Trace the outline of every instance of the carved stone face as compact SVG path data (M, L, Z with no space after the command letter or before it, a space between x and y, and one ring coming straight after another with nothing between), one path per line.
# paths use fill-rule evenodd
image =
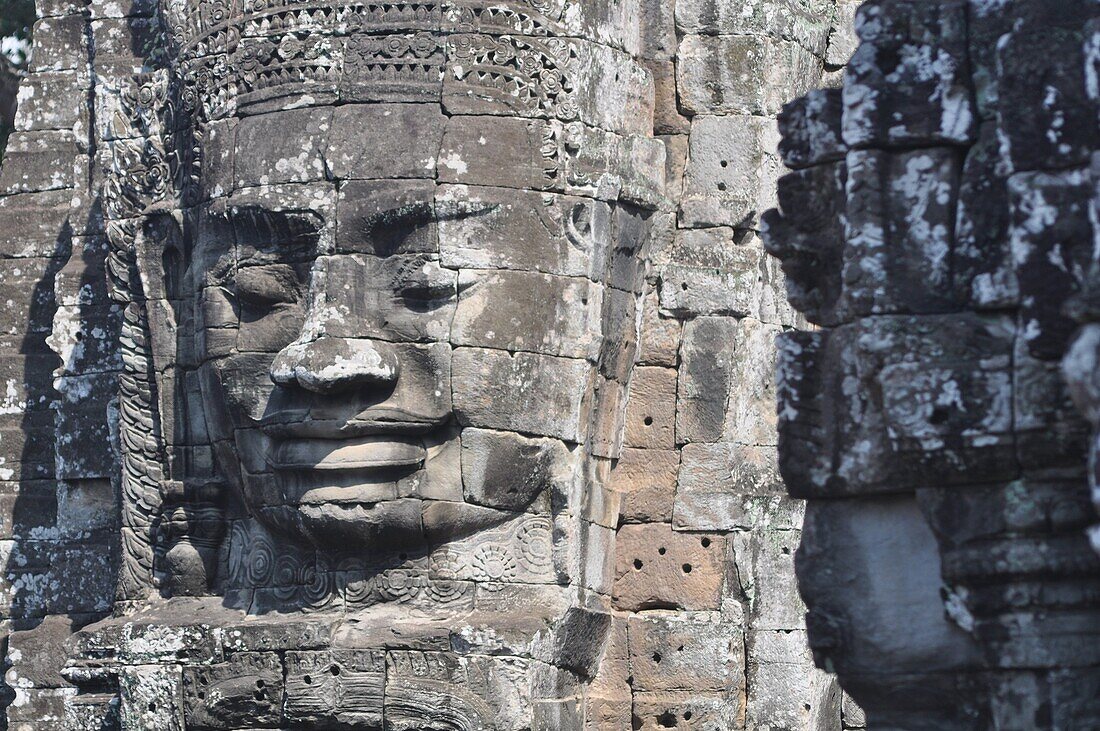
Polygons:
M221 474L236 485L253 515L269 527L319 546L409 548L445 542L530 512L549 513L551 500L568 501L587 455L613 455L624 386L629 376L649 214L607 195L632 174L629 155L614 157L624 138L577 122L530 118L487 97L474 103L447 89L434 100L346 105L265 111L211 123L204 158L209 203L195 216L191 273L200 307L198 345L204 410ZM445 111L465 104L495 116L446 116Z

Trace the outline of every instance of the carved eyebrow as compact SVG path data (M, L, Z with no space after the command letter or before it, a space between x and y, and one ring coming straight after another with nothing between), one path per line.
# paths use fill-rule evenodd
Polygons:
M369 232L376 228L403 225L418 225L434 221L455 220L486 214L498 208L499 204L474 201L438 200L434 201L416 201L386 209L362 217L362 228Z
M436 202L437 212L437 220L456 220L489 214L499 208L501 204L464 200L441 200Z

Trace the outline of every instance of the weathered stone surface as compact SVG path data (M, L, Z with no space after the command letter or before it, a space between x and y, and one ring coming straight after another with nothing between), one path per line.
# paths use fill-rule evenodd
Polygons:
M655 449L672 449L675 445L675 401L672 396L676 389L677 372L673 369L648 366L636 368L631 379L626 413L624 445L629 447Z
M685 329L677 401L677 441L681 443L729 441L752 446L764 446L775 442L775 418L764 405L774 399L774 340L780 329L748 318L740 319L709 317L692 321Z
M796 43L760 35L721 35L715 36L687 35L681 42L677 63L678 83L681 93L680 104L691 115L716 114L738 114L775 115L787 101L807 91L817 82L821 67L820 59Z
M529 439L511 433L470 428L463 430L462 443L463 487L467 501L499 509L520 511L533 507L537 512L548 510L552 489L565 493L572 468L569 449L559 441L547 439Z
M173 5L94 0L87 7L45 0L13 141L0 178L0 289L0 385L11 383L0 416L1 638L13 628L51 634L0 691L12 727L135 728L475 728L512 729L747 728L745 698L772 691L747 687L743 640L757 618L780 616L789 584L759 580L751 615L725 531L795 525L797 512L762 495L751 520L729 519L721 507L679 508L678 380L719 342L684 347L686 322L726 317L736 331L796 324L777 302L778 267L765 263L754 231L779 169L771 118L787 97L817 81L834 5L755 2L738 13L696 2L479 3L439 6L221 8L202 0ZM772 357L754 344L713 406L722 443L768 450L771 405L759 385ZM717 473L696 465L698 496L724 490L734 453ZM621 551L645 553L646 576L619 575Z
M569 278L534 273L486 270L462 270L458 282L458 303L451 326L451 341L456 345L529 352L572 358L590 358L595 356L599 341L603 290L585 278Z
M464 425L502 429L554 437L573 442L579 441L581 422L581 404L587 384L585 362L573 359L470 348L458 348L452 359L452 380L465 386L454 402L457 416ZM521 395L519 399L504 399L504 394Z
M331 176L347 179L433 178L436 174L436 167L446 119L435 105L345 105L334 110L331 118L332 134L326 138L328 146L323 159ZM316 140L318 136L310 134L308 138Z
M654 611L635 615L628 624L630 674L633 679L632 687L641 692L691 691L696 692L737 692L744 689L744 655L742 630L712 613Z
M828 3L814 2L789 2L785 0L752 0L740 8L734 8L714 0L689 0L676 3L676 26L681 32L710 35L754 35L783 38L796 41L819 57L825 49L825 44L831 10Z
M679 453L674 450L650 450L624 449L608 480L609 489L622 493L620 513L620 520L627 522L669 522L672 518L673 501L676 489L676 472L679 461Z
M441 261L448 267L534 271L565 276L595 276L606 263L599 244L610 235L610 209L606 204L581 197L550 195L512 189L445 185L439 188L436 204L443 216L439 223Z
M853 147L885 147L944 143L969 144L973 139L976 117L969 80L966 46L966 2L946 1L933 3L895 2L865 5L857 14L856 29L862 41L850 61L844 86L844 140Z
M761 273L763 252L752 235L722 227L678 232L671 255L672 260L662 271L660 294L661 309L664 313L683 318L707 315L729 315L740 317L757 313L761 298Z
M613 601L616 608L635 611L643 609L673 609L700 610L717 609L723 578L725 538L714 534L677 534L666 524L623 525L617 537L615 579Z
M771 205L771 194L781 166L775 152L778 140L773 124L764 118L751 116L729 116L725 117L704 117L693 121L683 195L680 202L680 223L686 227L731 226L738 228L751 227L761 213Z
M835 728L839 726L841 713L841 692L835 680L812 666L805 647L806 637L801 631L775 631L752 632L747 641L747 665L750 691L747 701L747 716L750 723L759 727L816 728ZM756 690L764 688L769 689L765 694Z
M743 445L727 442L712 444L686 444L682 451L682 462L678 473L673 523L676 528L690 530L730 530L761 529L776 522L778 527L788 527L790 509L783 497L783 483L779 471L775 447Z

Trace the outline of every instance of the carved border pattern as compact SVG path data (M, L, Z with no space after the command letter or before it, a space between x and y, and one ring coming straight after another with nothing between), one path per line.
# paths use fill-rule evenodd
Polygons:
M174 161L164 133L165 121L171 119L170 90L166 71L134 76L112 91L117 108L110 121L110 162L104 186L107 237L110 244L107 266L111 298L125 305L120 341L123 368L119 376L120 443L122 467L122 564L119 593L122 599L137 599L153 587L154 560L153 527L160 511L166 468L148 314L138 267L137 242L146 215L171 199Z

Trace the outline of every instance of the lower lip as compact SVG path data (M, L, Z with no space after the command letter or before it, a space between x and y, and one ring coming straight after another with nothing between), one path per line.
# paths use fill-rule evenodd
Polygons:
M423 465L426 455L425 447L417 441L378 437L367 437L350 440L301 439L278 442L270 461L273 467L278 470L362 471L369 470L382 470Z

